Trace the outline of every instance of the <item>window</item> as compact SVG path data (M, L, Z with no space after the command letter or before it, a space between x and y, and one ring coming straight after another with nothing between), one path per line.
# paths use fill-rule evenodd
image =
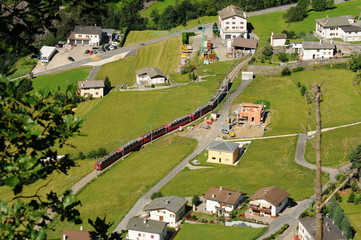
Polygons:
M243 29L242 25L240 28L241 29Z
M235 24L235 22L232 22L232 24Z
M226 30L230 28L228 27L226 27Z
M244 22L240 22L240 24L244 24Z
M82 37L82 35L78 35L78 37Z
M212 160L216 160L216 157L212 157Z
M141 233L138 233L139 238L141 235Z
M89 38L89 35L86 35L87 38Z
M229 24L229 22L226 22L226 24Z
M235 29L235 27L232 27L232 29Z
M145 237L145 234L143 232L142 237Z
M96 92L96 95L99 95L99 92Z
M154 235L151 235L152 240L154 237Z

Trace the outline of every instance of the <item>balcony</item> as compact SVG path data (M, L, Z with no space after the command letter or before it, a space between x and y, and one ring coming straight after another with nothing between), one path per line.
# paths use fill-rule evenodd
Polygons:
M253 206L251 204L250 209L252 209L254 211L259 212L263 212L269 214L271 214L271 208L265 208Z

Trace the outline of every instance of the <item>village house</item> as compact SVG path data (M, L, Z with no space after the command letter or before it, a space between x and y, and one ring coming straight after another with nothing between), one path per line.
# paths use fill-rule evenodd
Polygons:
M245 12L240 8L233 5L230 5L223 9L218 12L219 18L218 16L218 21L217 23L220 30L220 35L223 40L231 39L236 37L240 37L247 38L247 17Z
M271 46L275 47L284 46L285 46L287 38L287 35L285 34L275 34L272 32L270 40Z
M132 217L134 218L129 219L129 221L126 227L128 231L128 233L126 239L131 240L162 240L166 239L167 233L167 223L160 221L149 220L145 220L140 218Z
M238 159L240 155L240 152L239 145L240 144L231 142L213 141L208 148L208 157L207 162L214 163L218 163L222 164L233 165Z
M333 17L318 19L314 20L316 21L316 34L323 38L327 39L338 38L340 37L340 32L339 34L340 27L347 26L351 26L352 23L354 23L354 17L350 16L342 16L340 17Z
M88 231L76 230L63 230L62 235L62 236L61 240L93 240L93 239Z
M211 187L208 191L204 196L206 200L206 211L219 214L220 215L224 215L228 216L231 211L238 208L237 207L238 205L244 202L246 198L244 193L239 192L222 188L223 187Z
M143 209L149 213L149 219L154 220L167 222L170 226L175 227L178 221L182 218L185 213L185 206L187 202L187 200L181 197L175 196L166 196L168 197L164 197L156 198L149 204Z
M104 86L105 88L104 81L102 80L89 80L85 81L80 81L78 82L78 86L77 93L81 96L88 96L92 95L92 97L97 98L102 98L104 95Z
M288 197L290 194L282 189L276 186L272 186L270 187L265 187L260 189L249 198L250 202L249 203L251 213L256 214L275 217L287 206L288 202Z
M73 31L72 31L68 37L67 43L69 44L82 45L93 45L98 46L101 44L102 40L102 34L103 36L102 28L97 26L75 26Z
M316 231L316 218L312 217L313 218L301 218L299 219L298 232L298 240L314 240L317 238L315 237ZM347 239L342 233L340 229L334 224L332 220L326 217L323 217L323 235L322 239L325 240L345 240Z
M340 27L339 34L340 32L340 38L344 41L346 42L361 41L361 27L357 26L352 26L353 25L349 26L344 26Z
M136 75L136 83L139 84L144 85L161 84L165 83L167 79L166 75L163 74L160 69L159 69L155 67L145 67L135 71Z
M233 57L236 58L244 56L249 56L254 54L256 50L258 42L256 39L249 39L238 37L237 37L233 39Z
M238 124L242 124L247 122L252 123L250 122L257 123L262 123L264 119L265 115L265 111L264 106L265 105L261 104L243 103L239 105L238 112Z
M335 46L333 43L329 43L320 41L305 41L307 42L302 42L302 46L299 50L299 56L300 60L325 59L328 59L333 57L335 50Z

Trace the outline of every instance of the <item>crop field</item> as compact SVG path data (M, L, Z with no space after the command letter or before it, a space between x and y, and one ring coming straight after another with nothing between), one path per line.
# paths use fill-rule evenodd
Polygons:
M89 67L83 67L81 68L77 68L62 72L58 73L39 76L32 80L34 89L35 90L37 91L41 89L46 88L51 91L55 91L59 89L63 92L69 84L74 84L78 81L85 81L87 77L89 74Z
M339 167L345 164L349 163L348 156L356 147L360 143L361 135L361 125L355 125L357 126L352 126L333 130L322 133L322 162L323 166ZM311 139L307 143L305 159L309 162L315 164L315 150L312 143L315 140Z
M174 73L180 61L181 51L182 42L180 37L176 37L171 39L149 45L146 45L139 48L136 56L129 57L124 59L106 64L102 66L95 79L104 79L107 75L112 83L112 84L133 83L136 81L135 71L141 68L148 66L153 67L157 67L166 75Z
M238 227L222 226L218 225L202 224L184 224L180 231L175 238L175 240L191 240L195 239L200 240L211 240L218 239L218 237L222 236L222 239L233 240L246 240L255 239L261 235L266 231L266 228L256 228Z
M194 170L184 170L174 178L160 191L167 195L190 196L204 194L210 187L219 186L230 189L247 193L248 197L262 187L277 185L291 194L290 197L297 200L309 197L313 193L314 171L305 168L298 165L294 162L294 157L297 139L297 137L291 138L284 138L261 140L257 140L252 143L237 166L229 166L212 164L213 168Z
M125 47L128 46L140 43L153 39L166 35L170 32L166 31L157 31L149 30L146 30L142 31L130 31L128 35L126 41L124 45Z
M264 45L270 37L271 32L277 33L281 33L285 29L289 31L291 30L298 34L302 32L307 34L308 33L315 30L315 19L329 17L334 17L338 16L347 15L359 16L360 10L361 2L357 0L353 0L338 4L337 4L335 9L333 9L321 12L310 11L307 18L301 22L289 23L285 23L283 16L286 12L278 12L272 13L251 17L247 20L253 25L254 31L261 39L260 46Z
M133 153L123 161L119 162L88 185L76 197L83 203L79 209L82 217L84 230L91 230L89 225L87 219L94 219L97 217L103 218L106 214L107 221L114 222L111 230L113 230L135 202L152 187L173 168L186 156L191 153L197 144L196 140L177 136L176 133L147 145L141 151ZM67 223L63 223L56 219L52 226L58 231L49 233L50 238L60 237L62 229L79 229L79 226Z

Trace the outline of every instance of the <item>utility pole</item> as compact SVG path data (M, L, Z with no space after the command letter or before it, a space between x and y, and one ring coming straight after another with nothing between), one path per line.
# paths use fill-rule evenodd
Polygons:
M321 150L322 135L321 128L321 115L320 104L322 101L322 93L320 84L316 84L312 87L314 87L314 95L316 126L316 142L315 146L316 152L316 186L315 184L316 200L316 240L322 240L323 236L323 227L322 204L322 173Z

